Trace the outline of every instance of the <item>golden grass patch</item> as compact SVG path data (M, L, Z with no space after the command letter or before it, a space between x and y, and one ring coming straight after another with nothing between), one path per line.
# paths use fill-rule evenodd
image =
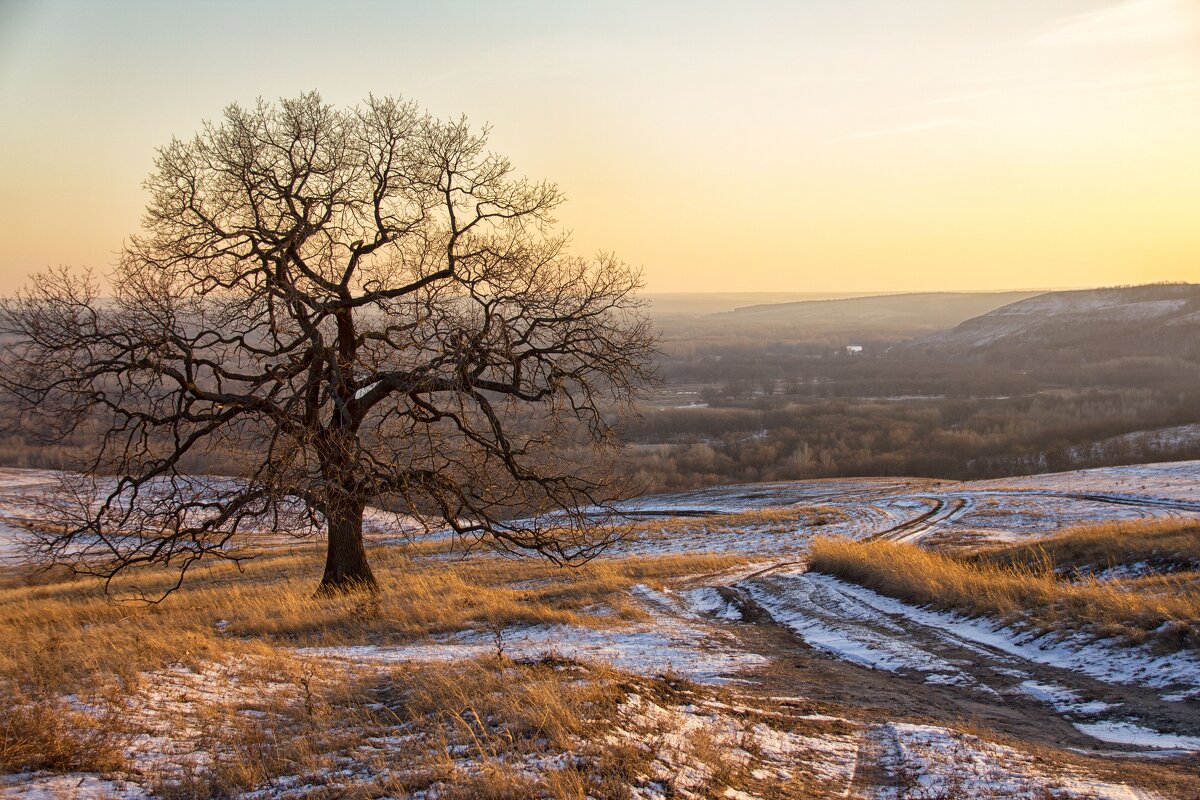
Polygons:
M378 666L330 677L333 665L296 657L296 647L402 643L445 632L540 624L614 627L646 617L628 589L641 582L658 588L682 576L726 570L745 561L734 556L684 555L597 560L580 567L560 567L541 560L478 554L460 560L425 546L372 547L381 586L379 594L313 598L322 555L316 548L265 554L238 567L224 561L192 569L183 587L159 604L120 602L94 581L50 573L31 580L9 571L0 587L0 769L127 770L127 742L145 734L179 736L203 753L221 753L219 760L182 758L153 787L163 797L228 796L283 774L337 772L329 753L354 752L371 732L407 725L455 732L408 770L394 771L391 780L473 788L466 796L581 796L570 787L583 786L597 798L595 776L582 780L568 761L563 768L543 769L534 784L504 765L516 746L534 741L563 750L572 738L587 738L583 726L613 686L612 679L579 681L548 666L536 669L510 664L501 679L495 665L443 664L383 671ZM114 582L115 597L136 586L151 593L174 579L167 571L149 571ZM466 746L483 767L462 774L447 748ZM145 705L160 709L149 723L137 716ZM171 732L163 735L145 727L152 723ZM380 783L362 796L389 790Z
M17 772L35 770L70 771L80 770L103 772L125 767L122 747L124 740L112 712L95 714L77 710L57 695L9 686L0 686L0 772Z
M843 578L893 597L934 608L994 617L1046 631L1082 631L1105 637L1117 637L1135 643L1151 641L1165 650L1200 649L1200 591L1189 581L1180 581L1168 591L1138 591L1138 581L1100 580L1091 575L1073 581L1055 572L1052 560L1042 558L990 560L978 557L958 557L923 549L914 545L881 540L863 541L830 538L813 541L810 568Z
M402 546L372 550L382 583L379 595L313 598L314 576L319 574L321 553L269 554L245 563L241 571L229 562L194 568L183 587L156 606L116 601L91 580L60 580L27 587L12 579L0 593L0 680L23 685L57 685L67 692L92 683L95 675L110 675L129 685L137 682L139 673L171 663L199 664L231 657L262 655L277 647L399 643L439 633L527 624L566 624L607 626L645 617L627 591L634 583L660 584L677 576L719 571L743 562L738 556L678 555L594 561L581 567L560 567L541 560L477 556L459 561L412 558ZM119 593L135 581L152 591L173 578L165 572L149 572L117 582L113 588Z
M1118 521L1101 524L1073 527L1031 543L983 550L974 556L974 561L1002 565L1023 565L1086 574L1111 567L1141 565L1146 571L1164 573L1200 570L1200 521L1193 519L1154 519L1130 521Z

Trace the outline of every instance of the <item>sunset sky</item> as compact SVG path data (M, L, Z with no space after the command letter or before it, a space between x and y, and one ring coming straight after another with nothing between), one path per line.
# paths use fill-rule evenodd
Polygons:
M376 2L31 2L0 0L0 292L12 292L30 272L61 264L105 268L139 221L155 148L220 116L225 105L319 90L329 102L352 105L371 93L405 95L442 117L462 115L493 126L492 144L529 177L555 180L570 199L559 215L581 252L609 251L644 269L649 291L894 291L1095 286L1165 280L1200 281L1200 0L862 0L770 2Z

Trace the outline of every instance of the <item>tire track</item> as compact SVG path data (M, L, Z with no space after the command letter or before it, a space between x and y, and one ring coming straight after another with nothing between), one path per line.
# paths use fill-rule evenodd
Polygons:
M949 521L968 507L967 499L960 497L943 498L931 496L925 496L918 499L930 501L934 504L930 510L910 520L875 534L868 538L872 540L880 539L903 542L916 540L936 526Z

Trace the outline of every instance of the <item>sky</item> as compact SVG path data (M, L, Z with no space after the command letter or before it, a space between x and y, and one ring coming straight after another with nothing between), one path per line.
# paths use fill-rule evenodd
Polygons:
M554 180L569 198L558 214L579 253L611 252L643 270L648 291L862 292L1080 287L1200 279L1200 0L818 0L711 2L705 0L420 2L0 0L0 293L12 293L36 271L59 265L109 270L127 236L138 231L156 147L191 135L230 104L289 97L315 88L328 102L353 106L369 94L405 96L440 117L465 116L492 126L491 145L530 178Z

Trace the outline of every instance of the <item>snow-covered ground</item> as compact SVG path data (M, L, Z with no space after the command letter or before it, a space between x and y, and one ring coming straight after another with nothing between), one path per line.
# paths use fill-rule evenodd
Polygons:
M974 490L1050 491L1068 494L1090 492L1100 493L1106 496L1156 500L1178 500L1195 505L1200 503L1200 460L1100 468L962 483L957 485Z
M510 628L497 633L481 631L452 636L441 636L416 644L388 646L374 645L300 648L297 655L363 664L382 664L428 661L457 661L499 654L515 659L532 660L553 656L594 663L604 663L623 670L645 675L680 675L696 681L718 684L726 682L743 672L767 663L763 656L742 650L727 631L660 615L654 621L615 629L596 629L565 625Z
M918 479L838 479L728 486L638 499L621 505L629 520L637 522L635 536L614 551L619 554L713 551L776 557L801 553L811 535L882 536L911 539L968 537L1004 541L1044 534L1067 526L1156 517L1200 517L1200 460L1085 470L1025 477L959 483ZM40 470L1 469L0 474L0 563L13 561L19 555L20 521L37 517L37 501L57 484L59 473ZM363 522L368 537L382 541L415 534L417 528L408 517L370 508ZM794 511L796 520L739 520L731 526L722 517L764 511Z
M713 489L644 498L623 506L639 524L640 534L624 546L636 552L684 552L698 549L772 556L800 554L811 535L839 535L857 538L883 537L909 540L1012 541L1038 536L1072 526L1156 518L1200 518L1200 460L1085 470L1025 477L970 482L882 479L846 479L717 487ZM739 521L732 527L723 525L721 516L768 509L815 509L810 518L798 513L795 523ZM671 524L656 525L656 519L671 519Z
M1046 704L1085 733L1101 741L1161 750L1200 751L1200 717L1187 727L1198 735L1156 730L1139 721L1138 708L1083 698L1096 691L1096 681L1114 688L1143 687L1158 695L1158 702L1177 707L1175 716L1186 724L1192 699L1200 696L1200 660L1188 652L1157 654L1148 648L1115 645L1074 636L1057 636L1013 629L985 619L970 619L954 614L918 608L830 576L784 570L743 582L738 586L776 621L794 631L808 644L835 657L881 671L920 673L926 683L957 686L992 697L1024 693ZM1057 683L1044 682L1049 674Z
M19 541L23 530L18 526L19 521L28 519L36 515L36 500L58 484L58 473L42 470L0 469L0 564L14 562L20 559L22 552Z
M844 671L849 687L859 674L905 698L928 697L932 706L1005 711L1015 707L1053 727L1065 753L1072 749L1110 758L1195 758L1200 749L1200 661L1190 650L1168 654L1074 636L1052 636L911 605L838 579L804 571L806 545L815 534L894 539L931 545L1031 539L1073 525L1152 518L1200 518L1200 462L1179 462L973 482L889 479L845 479L723 487L633 500L622 507L635 532L605 557L722 551L750 556L745 566L719 574L690 576L665 587L636 585L629 599L646 612L644 622L613 618L610 626L562 625L481 629L400 643L362 642L341 647L286 647L288 656L350 673L499 655L535 660L550 655L585 663L602 663L642 676L679 676L706 686L747 691L818 660ZM1009 740L1003 744L922 718L879 720L877 709L856 717L852 694L839 699L846 709L829 731L798 712L775 724L762 703L752 713L708 700L684 705L633 693L621 705L630 742L656 730L654 765L633 793L637 797L683 796L712 777L711 767L693 757L695 739L726 744L731 763L754 764L745 786L724 795L737 800L761 797L753 787L803 778L833 797L1093 797L1140 800L1157 796L1074 767L1057 767ZM203 702L205 686L221 686L222 674L172 669L147 681L165 688L148 700L143 736L134 744L133 761L170 758L192 733L154 726L191 713L179 702ZM145 797L148 788L115 777L80 774L1 776L0 797ZM34 513L37 498L56 483L55 473L0 469L0 562L16 563L19 522ZM404 535L406 519L373 511L367 525L379 548ZM293 796L288 789L254 795L266 798Z
M0 468L0 566L21 564L31 558L25 545L29 537L23 525L42 520L46 512L42 503L63 488L64 473L58 471ZM363 527L365 535L373 539L396 539L414 536L421 528L411 517L369 506L364 513ZM246 535L243 539L253 539L253 546L259 548L274 548L294 544L308 530L304 524L296 524L300 536L259 530ZM193 480L191 486L180 486L181 491L223 490L233 484L233 479L207 476ZM112 490L112 482L102 479L85 489L97 498Z
M1056 797L1113 800L1141 800L1152 795L1130 787L1059 769L1048 769L1028 754L1010 747L984 741L977 736L936 726L886 722L872 731L871 736L878 753L878 760L897 784L874 794L878 799L919 797L954 798L982 797L1025 798Z

